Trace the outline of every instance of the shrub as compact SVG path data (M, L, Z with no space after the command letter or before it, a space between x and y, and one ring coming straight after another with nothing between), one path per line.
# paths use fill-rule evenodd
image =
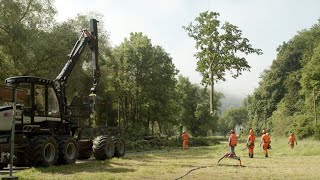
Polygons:
M320 126L318 123L314 128L314 137L316 140L320 140Z
M168 148L174 148L181 147L182 145L182 139L177 137L167 138L159 137L156 137L152 138L148 138L148 140L142 139L144 140L126 140L126 147L128 151L145 151L157 149ZM193 137L189 139L189 146L192 147L204 146L215 145L220 143L221 138L209 137ZM224 137L223 142L225 139Z

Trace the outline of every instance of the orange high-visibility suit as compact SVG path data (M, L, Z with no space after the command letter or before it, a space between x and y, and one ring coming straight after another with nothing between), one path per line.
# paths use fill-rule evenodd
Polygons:
M230 148L230 152L231 154L235 154L235 149L234 151L235 147L236 145L237 147L237 136L233 130L231 130L231 132L230 136L228 140L228 143Z
M294 149L294 142L295 144L295 141L297 146L297 141L294 134L292 132L290 136L289 135L288 143L292 149L293 147Z
M181 137L182 137L183 141L183 149L186 150L184 149L188 150L188 143L189 135L185 132L184 132Z
M255 140L255 136L253 130L250 130L250 133L247 140L247 144L249 156L251 158L253 158L253 154L254 148L255 144L254 146Z
M260 145L263 143L263 148L265 156L266 157L268 157L268 152L269 146L271 142L270 137L268 134L269 133L266 133L262 135Z

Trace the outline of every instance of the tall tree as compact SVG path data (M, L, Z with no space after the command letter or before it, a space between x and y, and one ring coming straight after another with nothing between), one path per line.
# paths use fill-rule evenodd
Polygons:
M46 61L50 62L51 59L41 49L45 49L48 45L46 41L48 33L53 25L55 12L52 1L30 0L2 0L0 3L0 49L0 69L1 67L0 79L3 79L9 76L16 75L31 75L44 73L45 69Z
M197 85L190 82L189 79L180 75L178 78L178 82L177 86L178 96L179 100L178 101L180 107L179 111L179 119L180 123L190 131L193 136L206 136L208 131L210 130L214 132L218 117L217 116L211 117L209 110L209 101L208 96L209 94L205 88L204 89ZM220 100L223 94L215 92L215 110L218 111L221 105Z
M108 66L110 68L109 75L109 79L112 85L109 89L119 100L121 118L125 126L137 126L141 129L142 126L147 132L151 126L151 133L153 131L156 126L161 133L162 127L175 122L174 114L176 106L173 102L173 98L175 97L175 87L176 81L175 77L177 71L172 62L172 58L166 53L164 49L159 46L153 46L150 39L141 33L131 33L129 39L125 39L119 46L113 49L112 58Z
M242 38L242 31L236 26L226 22L222 26L220 25L219 14L220 13L207 11L200 14L195 20L195 24L190 23L188 26L182 26L187 31L189 36L193 38L196 42L196 47L199 51L194 55L198 59L197 66L197 70L203 75L202 82L206 85L211 85L210 102L210 113L214 115L214 83L220 80L225 81L225 75L226 71L230 71L233 78L237 78L243 71L251 69L243 54L247 55L253 53L260 55L263 52L259 49L254 49L247 38Z

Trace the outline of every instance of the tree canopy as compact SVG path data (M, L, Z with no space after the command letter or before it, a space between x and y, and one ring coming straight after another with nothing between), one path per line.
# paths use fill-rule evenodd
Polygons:
M319 82L320 78L319 73L320 35L320 24L318 23L308 29L301 31L289 41L284 43L277 49L278 53L277 57L273 62L270 68L262 74L262 79L258 87L252 95L248 96L247 102L249 117L249 126L254 127L260 130L264 128L271 130L275 133L281 135L285 135L289 132L295 132L300 137L306 137L314 135L318 136L317 131L318 126L317 121L319 101L318 97L319 91Z
M230 72L233 78L237 78L242 72L250 69L250 66L243 55L246 55L254 53L258 54L262 54L262 50L253 48L248 39L243 37L242 32L238 27L228 22L222 24L218 18L220 13L207 11L200 14L195 20L195 24L191 23L187 26L182 27L189 33L187 34L197 42L195 46L199 51L194 55L198 59L196 70L202 74L202 82L206 85L211 85L210 108L212 114L214 110L213 104L214 102L213 96L214 88L214 83L221 80L225 81L226 72Z

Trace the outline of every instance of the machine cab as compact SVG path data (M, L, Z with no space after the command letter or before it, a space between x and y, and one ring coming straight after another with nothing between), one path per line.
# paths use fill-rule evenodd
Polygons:
M17 88L17 104L21 106L23 116L21 120L20 124L40 124L38 125L45 124L47 126L50 121L61 121L60 114L59 103L55 91L53 87L53 81L36 77L26 76L20 76L16 77L6 78L6 84Z

